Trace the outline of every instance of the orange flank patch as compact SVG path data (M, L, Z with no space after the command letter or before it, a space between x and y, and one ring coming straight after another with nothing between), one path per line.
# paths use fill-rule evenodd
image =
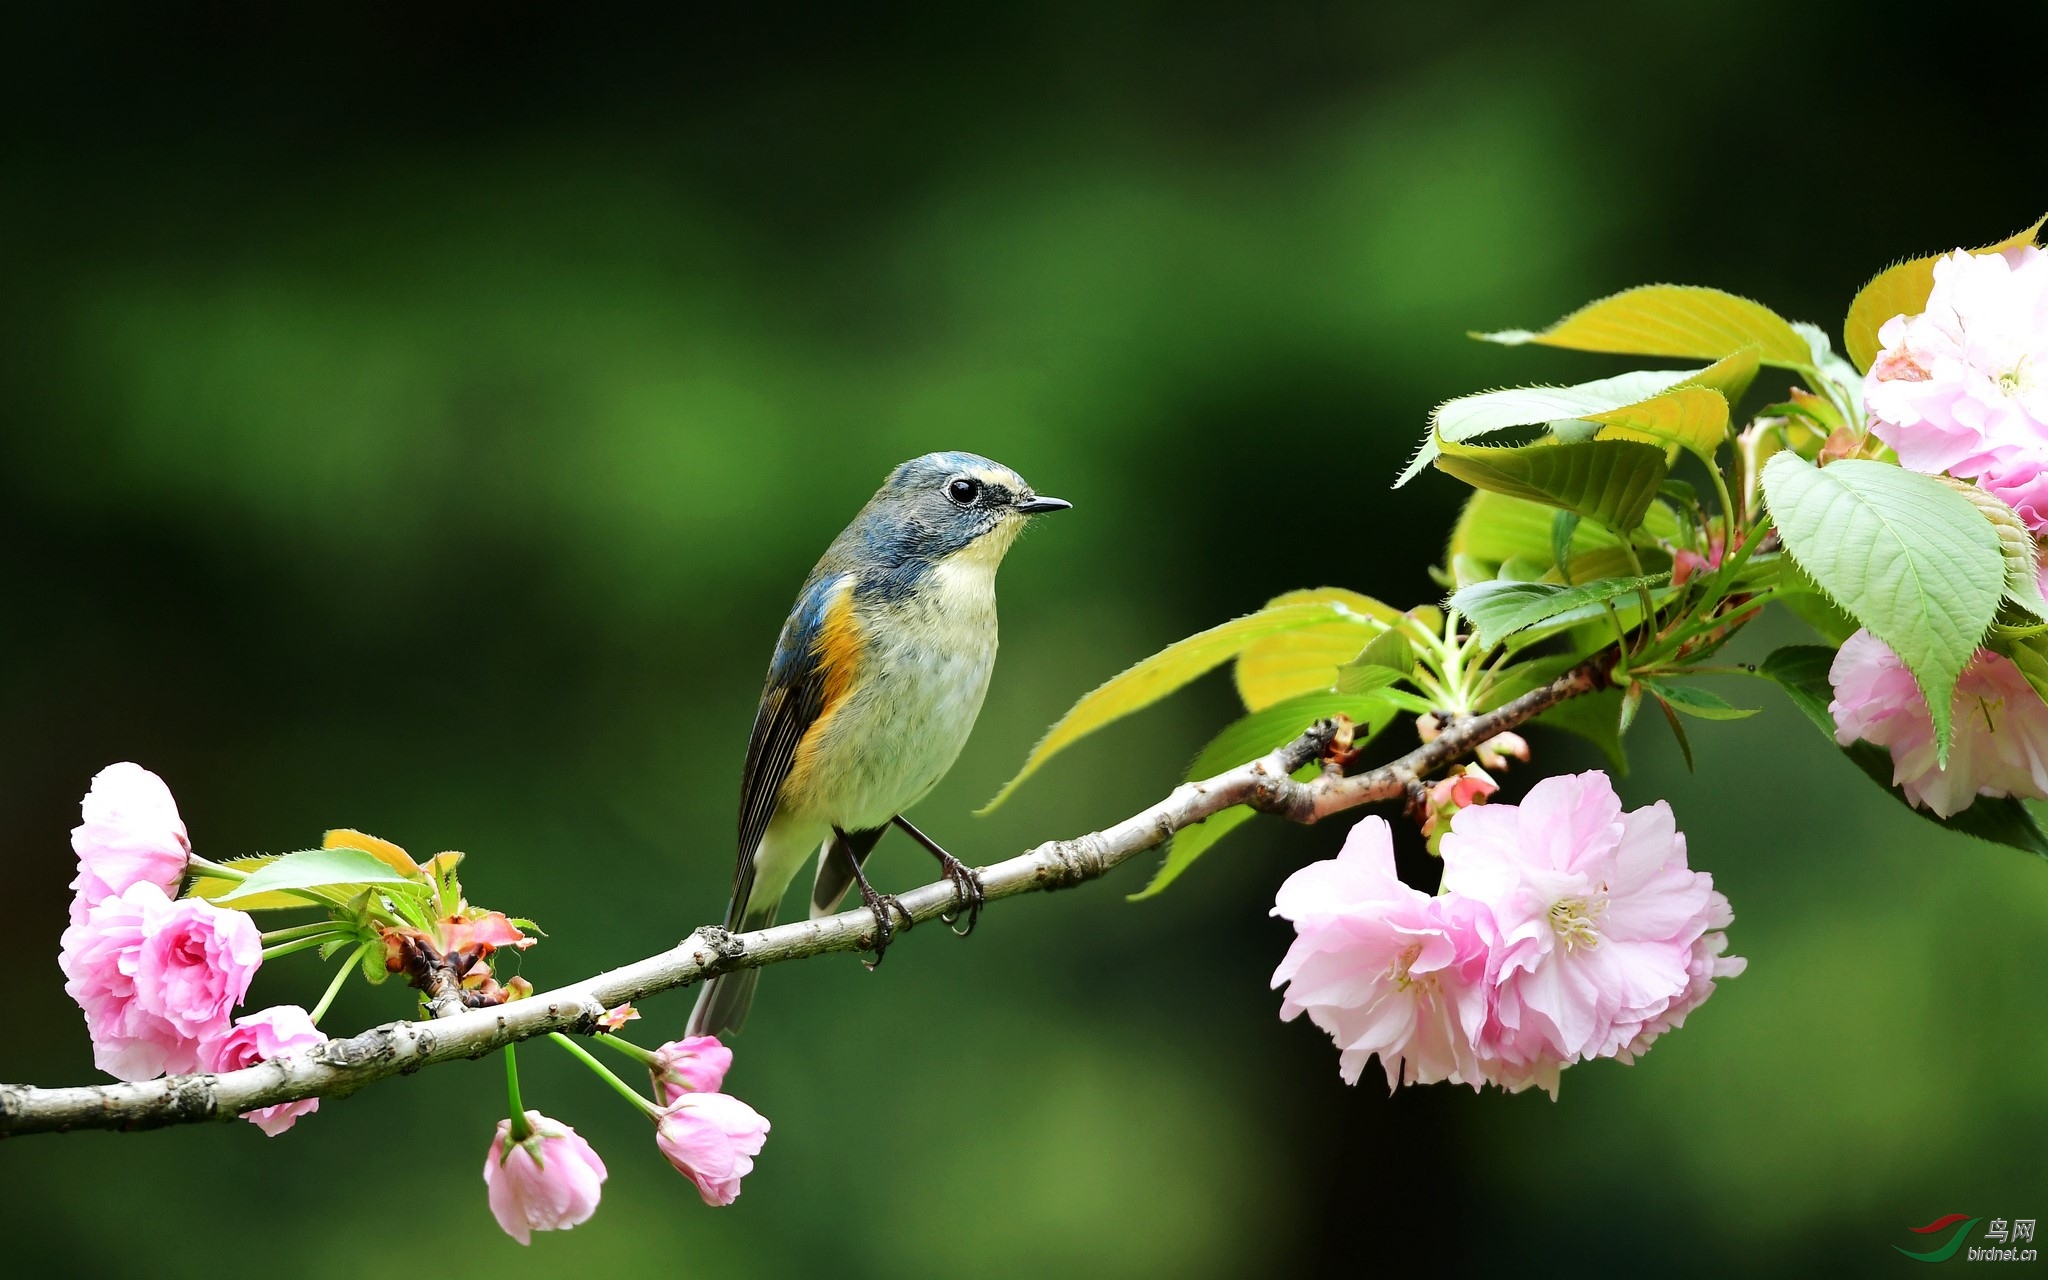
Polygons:
M850 583L836 594L827 608L812 647L824 687L819 714L804 733L781 791L786 795L801 796L813 787L811 775L821 743L826 738L830 723L857 677L861 644L859 626L852 607L853 592Z

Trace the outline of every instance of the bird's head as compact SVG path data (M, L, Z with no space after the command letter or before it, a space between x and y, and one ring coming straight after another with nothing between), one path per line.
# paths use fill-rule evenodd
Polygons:
M862 530L868 550L900 564L915 560L930 563L964 560L997 565L1031 517L1070 508L1071 504L1061 499L1039 496L1021 476L1009 468L975 454L938 451L900 464L868 505L856 527Z

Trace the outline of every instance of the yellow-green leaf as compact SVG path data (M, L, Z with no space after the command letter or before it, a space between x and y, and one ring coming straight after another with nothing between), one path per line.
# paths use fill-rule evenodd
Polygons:
M1726 437L1729 418L1728 402L1719 391L1703 387L1684 387L1662 394L1644 402L1594 416L1589 420L1603 425L1595 438L1639 441L1692 452L1711 466L1714 453Z
M1087 734L1149 705L1241 653L1256 640L1315 625L1343 621L1372 625L1373 618L1333 599L1268 607L1191 636L1136 664L1083 697L1039 741L1020 770L979 813L986 814L1002 803L1051 757Z
M1359 617L1343 617L1273 635L1251 642L1238 657L1234 670L1235 685L1247 710L1255 712L1297 695L1332 689L1338 667L1356 657L1362 648L1401 617L1398 611L1376 599L1342 588L1324 587L1286 593L1267 603L1266 609L1302 603L1337 603Z
M1858 371L1867 372L1880 349L1878 330L1893 316L1917 314L1924 311L1933 285L1933 267L1942 255L1937 254L1899 262L1878 273L1855 295L1844 323L1844 347ZM1994 244L1978 249L1974 253L1990 253L2032 244L2048 219L2046 214L2029 227Z
M221 905L244 911L298 909L320 905L302 896L278 892L246 896ZM183 896L217 902L221 897L234 891L243 882L222 877L199 875L192 880ZM226 859L222 865L251 875L266 864L276 860L277 855L265 854Z
M1661 449L1633 441L1601 440L1508 447L1469 446L1439 440L1438 468L1476 487L1574 512L1624 534L1640 524L1669 468Z
M1787 321L1760 303L1708 287L1668 285L1641 286L1591 303L1540 332L1513 330L1473 335L1485 340L1510 345L1530 343L1587 351L1719 360L1753 345L1762 364L1798 368L1812 363L1812 350Z

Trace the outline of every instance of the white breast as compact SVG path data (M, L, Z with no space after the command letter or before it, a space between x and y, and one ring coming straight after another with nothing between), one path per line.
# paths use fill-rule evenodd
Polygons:
M830 779L821 776L811 804L829 822L851 831L881 826L927 794L951 767L968 738L986 694L998 643L993 583L995 564L963 555L933 569L915 591L900 601L876 605L864 620L862 663L855 686L828 726L831 741L820 754L830 759Z

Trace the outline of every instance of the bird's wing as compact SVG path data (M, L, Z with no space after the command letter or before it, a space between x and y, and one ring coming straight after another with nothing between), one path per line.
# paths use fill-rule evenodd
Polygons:
M806 588L781 633L755 720L742 778L737 869L727 928L738 928L754 879L754 855L778 806L783 783L788 779L807 733L828 715L851 684L856 659L851 608L853 574L839 574L819 579Z

